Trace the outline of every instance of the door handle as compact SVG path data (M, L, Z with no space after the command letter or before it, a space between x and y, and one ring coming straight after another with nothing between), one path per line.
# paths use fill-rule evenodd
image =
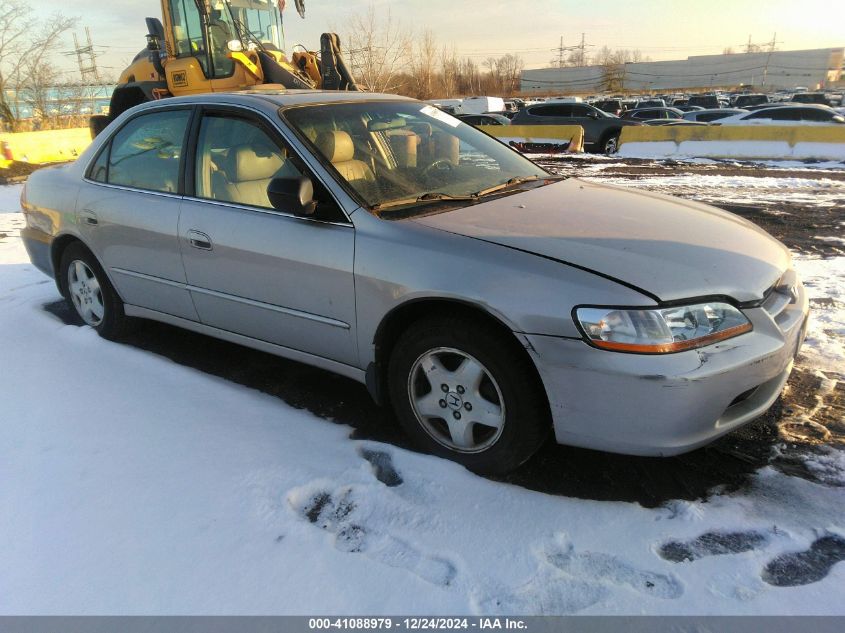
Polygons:
M90 226L98 226L98 220L95 214L86 209L79 212L78 217L79 221L84 224Z
M203 250L213 250L213 246L211 238L206 234L200 231L194 230L189 230L187 233L187 240L192 247Z

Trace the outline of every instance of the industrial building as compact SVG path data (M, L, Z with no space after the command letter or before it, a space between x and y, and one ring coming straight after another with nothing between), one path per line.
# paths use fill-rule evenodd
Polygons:
M645 92L672 90L699 90L746 87L765 91L803 87L813 90L832 86L842 81L844 48L825 48L820 49L695 56L682 60L628 63L607 67L601 66L560 67L525 70L521 76L521 89L523 93L554 94L576 94L615 91Z

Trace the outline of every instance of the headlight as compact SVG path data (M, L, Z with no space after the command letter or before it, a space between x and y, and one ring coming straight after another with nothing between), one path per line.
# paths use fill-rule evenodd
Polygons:
M717 302L707 302L698 304L657 309L637 309L582 307L577 308L576 317L588 340L595 346L610 350L651 354L669 353L693 349L742 334L752 330L752 325L742 312L729 304Z

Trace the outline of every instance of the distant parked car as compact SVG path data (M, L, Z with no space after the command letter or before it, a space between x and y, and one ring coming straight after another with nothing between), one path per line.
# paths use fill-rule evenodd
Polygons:
M791 103L813 104L830 105L829 101L825 93L819 92L805 92L803 93L794 94L791 99Z
M638 100L633 109L654 108L662 108L666 107L666 103L663 99L659 98L654 98L650 99Z
M654 126L698 126L709 125L703 122L690 121L682 119L654 119L643 122L647 125Z
M669 107L654 107L652 108L643 108L626 111L622 116L623 119L645 121L655 119L682 119L684 113L680 110Z
M728 117L733 115L737 115L749 112L743 109L719 108L714 109L702 109L684 113L682 119L695 122L710 122Z
M546 125L550 124L565 125L579 125L583 127L585 136L584 140L585 148L591 151L597 151L607 153L614 153L617 148L618 138L622 127L630 125L640 125L637 121L622 119L587 104L545 103L527 107L517 113L512 121L513 125Z
M624 112L625 108L622 101L617 99L610 99L608 100L602 100L594 102L592 105L597 108L605 112L618 116Z
M688 100L688 105L694 105L704 107L702 108L714 109L722 107L722 103L715 94L709 95L691 95Z
M778 107L782 106L795 105L788 102L777 101L779 102L770 102L770 103L754 105L743 108L748 111L754 111L767 108Z
M455 117L468 124L473 126L486 125L509 125L512 121L507 117L499 114L489 113L483 114L460 114Z
M743 114L734 115L718 121L721 125L783 125L806 124L845 124L845 117L829 107L809 104L800 106L778 106L770 108L766 108Z
M742 109L748 106L752 106L764 104L769 104L769 97L764 94L741 94L736 97L732 104L734 108Z
M683 112L687 112L703 110L702 106L679 105L675 105L671 106Z

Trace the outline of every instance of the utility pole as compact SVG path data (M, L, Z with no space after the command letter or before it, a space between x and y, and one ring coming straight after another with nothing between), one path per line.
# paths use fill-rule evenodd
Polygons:
M766 82L768 69L771 57L775 49L776 39L776 32L775 32L771 41L769 44L769 48L763 73L762 84L760 84L764 87L766 86Z
M561 35L559 46L551 49L550 50L557 53L557 57L550 60L550 63L560 68L564 67L564 54L565 52L577 50L580 46L564 46L563 37ZM583 33L582 35L582 47L583 45Z
M80 73L84 82L88 78L93 78L95 83L99 85L100 77L96 59L97 55L94 48L91 37L89 27L86 25L85 30L87 44L80 47L76 32L73 33L74 49L78 63Z

